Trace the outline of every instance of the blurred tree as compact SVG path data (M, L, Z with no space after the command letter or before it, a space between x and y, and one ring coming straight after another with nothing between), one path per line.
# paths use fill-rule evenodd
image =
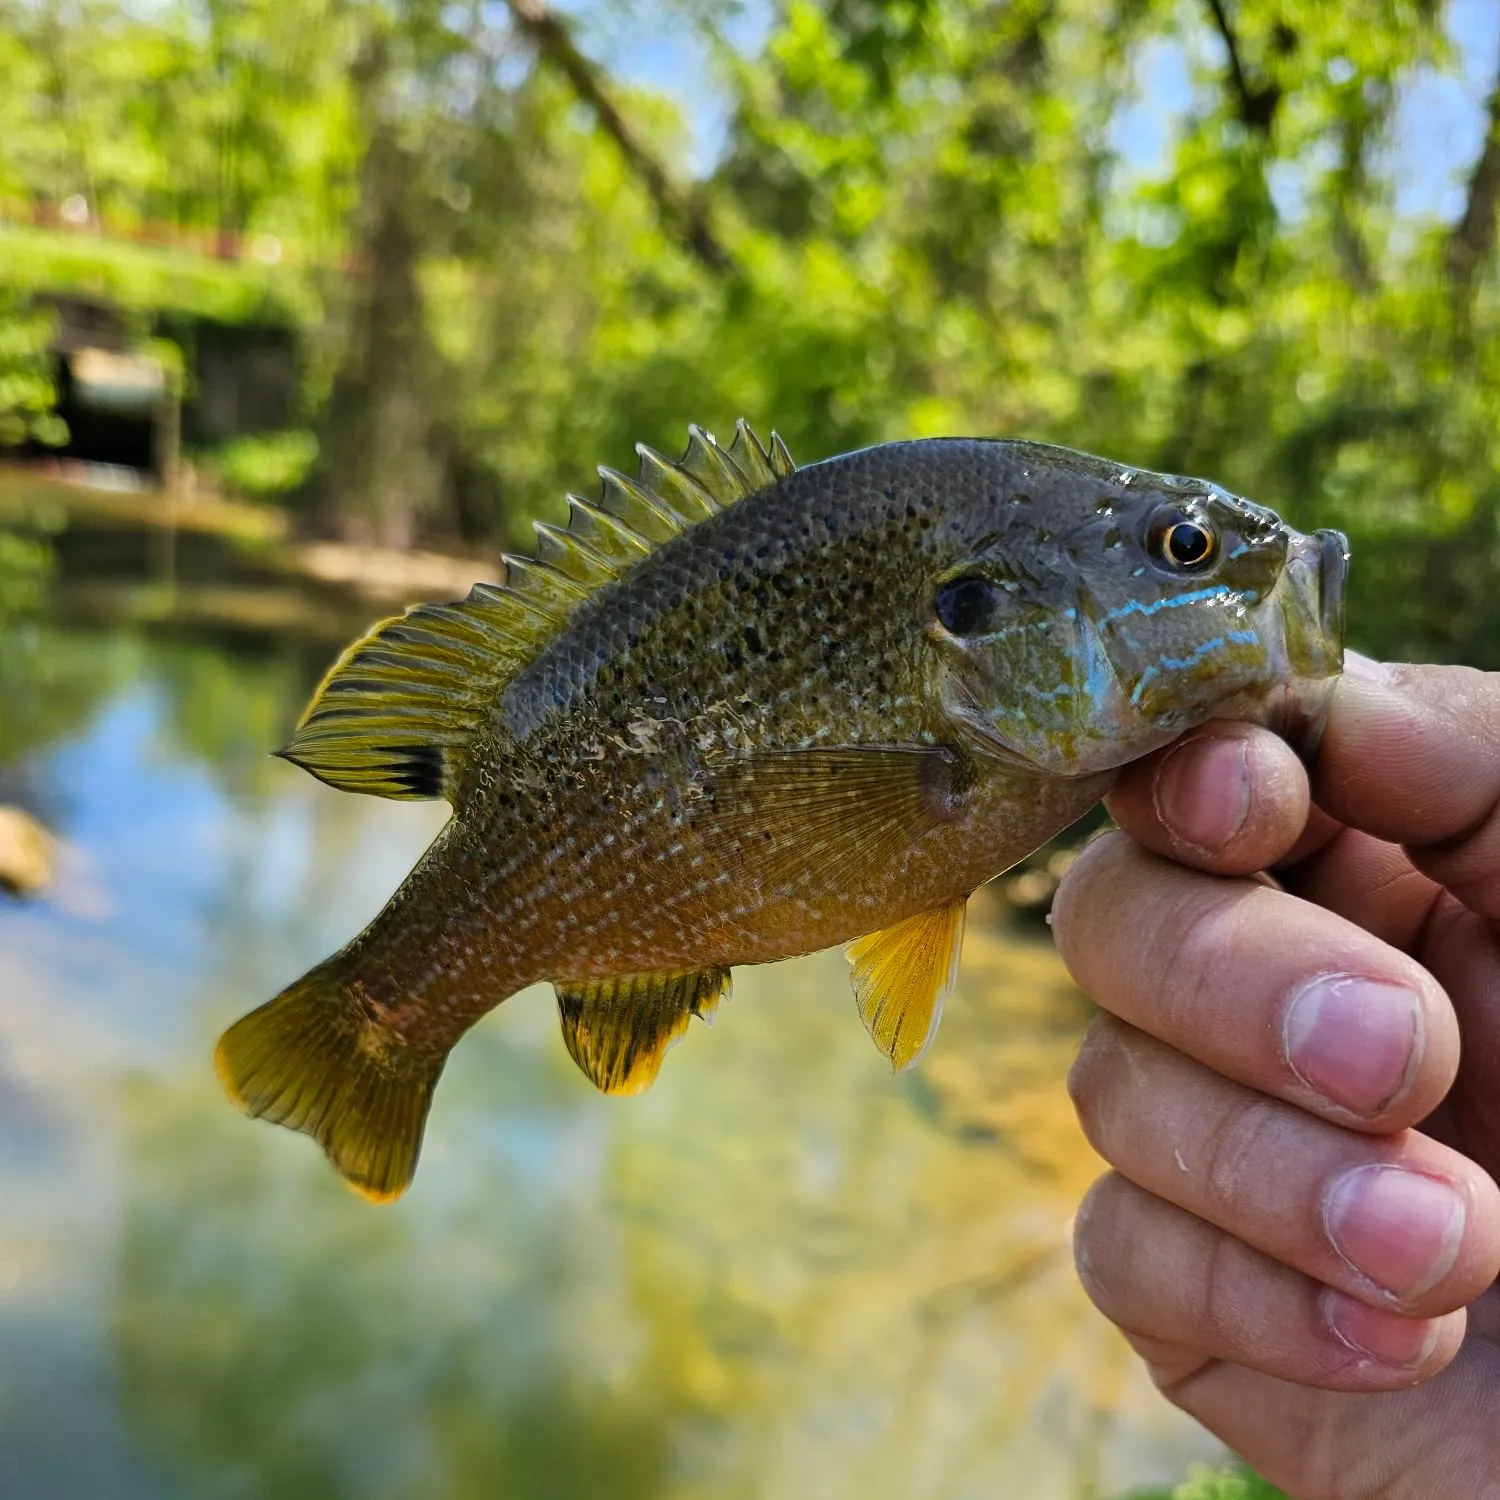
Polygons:
M1216 478L1311 521L1346 525L1359 545L1354 621L1364 645L1477 658L1500 648L1500 610L1485 582L1496 559L1496 225L1500 188L1500 92L1489 88L1483 139L1449 216L1403 209L1396 193L1397 145L1413 86L1460 69L1442 0L1392 0L1357 12L1298 0L777 0L757 13L764 41L744 52L734 0L652 0L699 48L726 124L709 166L692 172L692 135L678 105L615 78L599 60L601 39L640 13L597 5L557 9L541 0L326 0L293 9L262 0L0 0L0 195L54 216L74 198L108 231L169 222L205 243L320 266L304 332L307 376L299 421L319 435L315 524L384 540L509 541L600 461L627 463L632 443L679 444L687 421L775 423L804 459L886 437L958 431L1043 437Z
M49 311L0 284L0 451L30 439L54 445L66 438L66 428L54 413L55 389L48 349L55 321Z

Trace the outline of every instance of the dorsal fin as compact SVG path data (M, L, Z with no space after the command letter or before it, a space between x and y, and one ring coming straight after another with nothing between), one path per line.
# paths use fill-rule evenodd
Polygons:
M778 434L767 449L742 419L727 451L711 435L692 425L686 454L678 464L641 445L639 475L635 480L602 468L603 494L598 503L569 494L570 518L566 530L538 522L535 556L507 557L504 585L479 584L459 603L418 606L377 626L345 650L320 684L283 755L334 787L403 799L443 798L454 803L466 768L468 744L500 691L569 620L579 604L596 590L624 576L655 548L710 516L792 473L795 467Z

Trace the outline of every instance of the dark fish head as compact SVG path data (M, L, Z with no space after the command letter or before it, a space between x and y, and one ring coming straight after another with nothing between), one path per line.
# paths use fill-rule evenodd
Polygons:
M1271 511L1205 481L1148 473L1057 450L1027 447L1021 498L1001 496L1000 523L991 507L987 533L977 519L966 539L972 547L932 578L930 633L942 703L971 737L995 752L1057 775L1094 773L1128 762L1213 716L1264 722L1306 750L1316 741L1332 681L1341 669L1347 544L1339 532L1298 533Z

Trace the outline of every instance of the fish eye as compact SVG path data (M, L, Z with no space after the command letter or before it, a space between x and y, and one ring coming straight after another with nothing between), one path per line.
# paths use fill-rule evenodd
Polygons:
M1217 548L1217 536L1207 523L1195 516L1174 508L1160 512L1152 522L1147 535L1147 549L1154 560L1173 571L1192 571L1207 565L1214 558Z
M965 576L950 580L939 587L935 600L935 610L939 622L948 633L960 639L985 633L995 621L999 598L998 591L990 580L977 576Z

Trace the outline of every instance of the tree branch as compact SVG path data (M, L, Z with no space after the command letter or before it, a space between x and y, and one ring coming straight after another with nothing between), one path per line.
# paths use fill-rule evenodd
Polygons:
M708 222L705 204L699 194L684 189L640 140L611 97L598 70L577 48L565 23L540 0L506 0L517 26L531 39L540 54L565 75L580 100L590 108L601 128L611 137L652 198L661 220L709 270L721 275L734 269L733 260L714 234Z
M1449 235L1446 257L1455 303L1465 314L1472 299L1474 283L1485 262L1492 256L1496 246L1497 209L1500 205L1500 76L1498 76L1487 103L1487 129L1483 147L1469 177L1464 213Z
M1230 70L1236 98L1237 112L1244 123L1264 135L1269 134L1281 96L1281 89L1274 82L1255 86L1250 83L1242 62L1237 37L1226 11L1222 0L1207 0L1214 22L1227 50Z

